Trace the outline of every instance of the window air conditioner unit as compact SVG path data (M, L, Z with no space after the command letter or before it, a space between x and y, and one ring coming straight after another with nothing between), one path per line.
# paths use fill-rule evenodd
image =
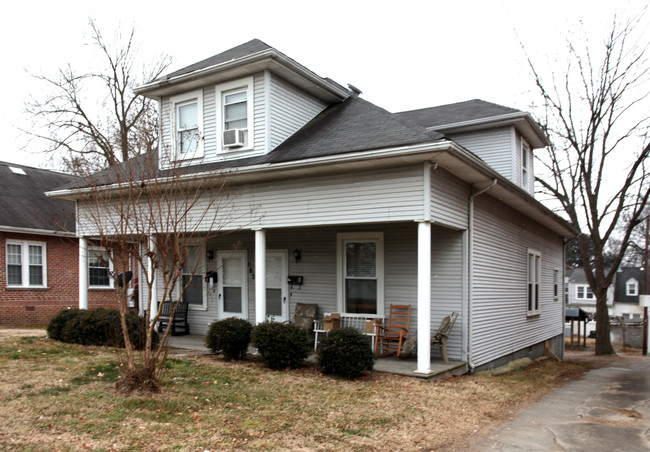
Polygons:
M227 148L243 147L245 144L246 133L246 129L232 129L230 130L225 130L223 133L223 146Z

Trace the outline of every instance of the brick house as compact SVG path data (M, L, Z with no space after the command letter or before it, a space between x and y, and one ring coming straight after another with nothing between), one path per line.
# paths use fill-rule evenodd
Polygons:
M3 264L0 268L0 325L10 326L47 324L53 315L66 308L79 307L79 249L75 231L75 206L73 202L48 198L44 193L57 187L74 181L75 177L71 175L9 163L0 162L0 260ZM91 269L95 267L95 276L89 288L89 307L106 307L115 306L111 278L102 279L107 270L96 265L100 250L95 250L88 263Z

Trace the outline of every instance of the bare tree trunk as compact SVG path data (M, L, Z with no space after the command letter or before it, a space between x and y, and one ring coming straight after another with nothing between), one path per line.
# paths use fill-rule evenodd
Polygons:
M612 346L610 336L611 328L609 318L607 303L607 292L596 294L596 303L597 307L596 314L596 342L595 355L605 355L614 354L615 352Z

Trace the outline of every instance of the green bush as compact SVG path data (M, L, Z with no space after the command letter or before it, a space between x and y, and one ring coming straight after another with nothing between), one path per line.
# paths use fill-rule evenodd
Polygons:
M50 320L47 329L48 337L54 340L62 341L62 331L66 324L72 319L78 315L82 311L78 309L65 309L60 312Z
M296 367L306 360L311 352L311 342L306 330L290 323L280 323L271 321L267 321L257 325L253 330L252 337L253 346L257 347L264 363L269 367L274 369L278 369L290 367Z
M235 318L228 318L213 322L210 326L205 342L207 347L214 353L222 353L227 360L243 358L246 354L251 337L252 327L251 323L243 319Z
M96 308L89 310L69 310L63 311L52 320L48 326L48 334L52 338L63 342L102 346L125 347L121 328L120 313L115 309ZM126 316L126 322L131 342L136 349L144 348L146 337L145 320L135 313L129 312ZM154 344L157 340L157 336L153 336Z
M318 362L321 369L325 374L333 374L348 378L355 378L361 376L364 371L373 369L376 358L372 350L370 337L364 335L355 329L351 328L343 328L329 331L325 338L321 341L318 351Z

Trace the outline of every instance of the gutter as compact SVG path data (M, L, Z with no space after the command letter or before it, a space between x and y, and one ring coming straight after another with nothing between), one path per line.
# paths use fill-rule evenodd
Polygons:
M40 235L51 236L63 237L76 238L76 233L67 231L48 230L31 228L27 228L6 226L0 226L0 232L4 232L26 234Z
M497 185L497 179L493 178L491 184L475 193L471 193L468 200L468 283L467 321L468 325L467 340L467 359L470 372L473 372L475 367L473 362L472 351L472 331L473 293L473 269L474 247L474 232L473 228L474 216L474 199L492 189Z

